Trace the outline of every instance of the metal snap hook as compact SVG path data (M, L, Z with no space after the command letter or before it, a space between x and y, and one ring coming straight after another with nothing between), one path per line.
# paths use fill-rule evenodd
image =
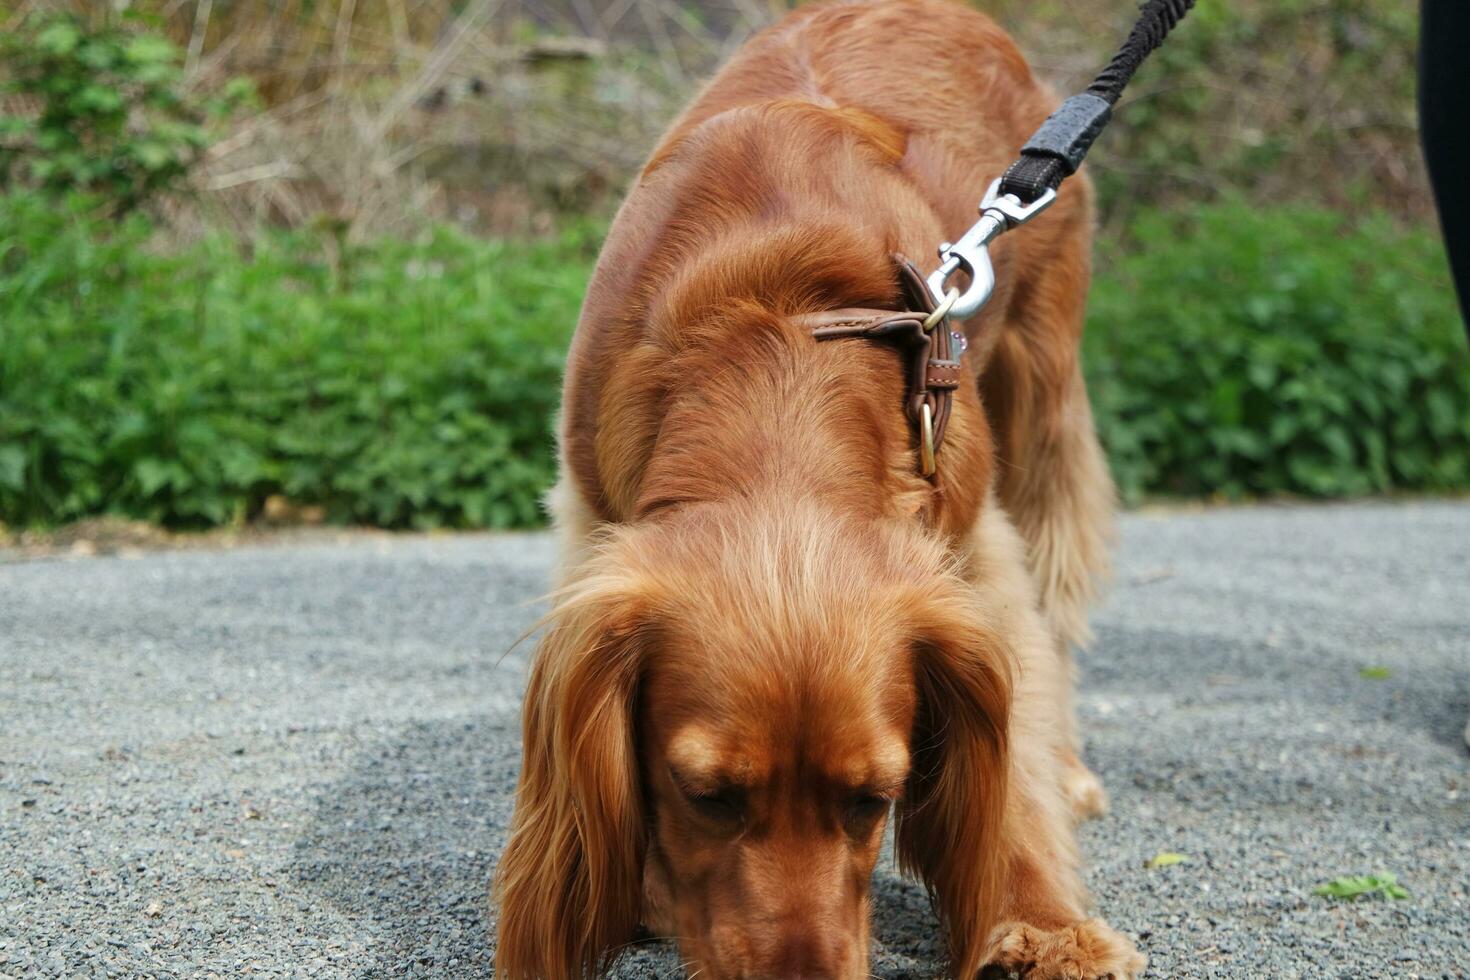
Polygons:
M980 311L988 300L994 288L995 279L985 242L976 242L976 232L989 223L989 219L983 219L957 243L941 246L940 253L942 264L927 280L927 285L937 304L945 301L950 293L958 294L948 314L959 320L967 319ZM963 293L947 285L949 279L962 269L970 278L970 284ZM994 236L995 232L987 229L988 236L985 241Z
M949 315L961 320L968 319L980 311L989 299L995 285L994 271L988 254L988 244L1005 231L1029 221L1056 200L1056 190L1049 189L1030 204L1024 204L1014 195L1000 195L1001 180L997 179L990 186L979 207L981 218L955 243L945 243L939 247L940 267L925 281L937 304L948 294L947 281L962 268L971 278L970 285L953 305Z

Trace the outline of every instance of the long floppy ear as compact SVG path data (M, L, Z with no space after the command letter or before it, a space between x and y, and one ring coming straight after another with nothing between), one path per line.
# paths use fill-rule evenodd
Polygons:
M640 916L643 859L646 841L632 717L646 636L645 597L627 576L601 573L572 585L548 618L549 630L538 648L524 701L523 762L510 838L495 875L499 911L496 974L502 980L570 980L595 974L608 966L616 950L635 938Z
M919 600L916 667L919 703L913 739L913 764L903 800L896 813L896 842L901 868L924 882L946 926L953 976L965 980L978 975L1001 900L1006 850L1001 839L1009 777L1008 725L1011 695L1010 654L1003 642L982 620L966 588L942 589Z

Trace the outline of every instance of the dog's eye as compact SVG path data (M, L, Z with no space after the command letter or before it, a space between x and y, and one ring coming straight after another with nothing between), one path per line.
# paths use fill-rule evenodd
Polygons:
M723 790L716 793L697 793L685 791L684 796L693 809L708 819L728 823L739 822L743 817L743 797L737 790Z
M734 823L744 816L744 804L735 792L723 792L710 795L703 793L691 793L687 796L690 806L711 820L718 820L722 823Z
M872 794L866 794L854 798L849 802L848 813L849 819L855 823L869 823L885 813L890 803L888 798Z

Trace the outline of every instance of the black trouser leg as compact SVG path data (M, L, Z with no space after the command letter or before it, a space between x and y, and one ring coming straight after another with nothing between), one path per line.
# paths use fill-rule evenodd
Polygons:
M1420 33L1419 102L1422 136L1426 161L1439 212L1452 271L1468 332L1470 328L1470 0L1422 0Z

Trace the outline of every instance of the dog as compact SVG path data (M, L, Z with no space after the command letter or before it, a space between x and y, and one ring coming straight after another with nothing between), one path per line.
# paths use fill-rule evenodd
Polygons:
M665 134L624 202L599 258L567 362L560 436L560 480L549 498L561 545L560 581L524 696L522 768L510 837L496 873L497 975L504 980L561 980L598 974L645 931L674 938L691 978L859 978L867 976L871 877L890 815L899 864L928 887L946 934L950 975L968 980L989 966L1035 978L1132 979L1145 964L1131 940L1086 913L1074 825L1106 806L1101 784L1077 757L1070 646L1086 643L1086 608L1106 567L1114 498L1078 364L1094 215L1086 178L1071 179L1046 215L993 245L998 286L985 312L965 325L967 349L934 474L919 472L920 440L904 409L909 364L896 346L867 339L816 340L811 319L852 307L900 311L912 305L896 255L922 255L972 224L975 200L1056 104L1009 39L987 16L948 0L863 0L806 6L748 41Z

